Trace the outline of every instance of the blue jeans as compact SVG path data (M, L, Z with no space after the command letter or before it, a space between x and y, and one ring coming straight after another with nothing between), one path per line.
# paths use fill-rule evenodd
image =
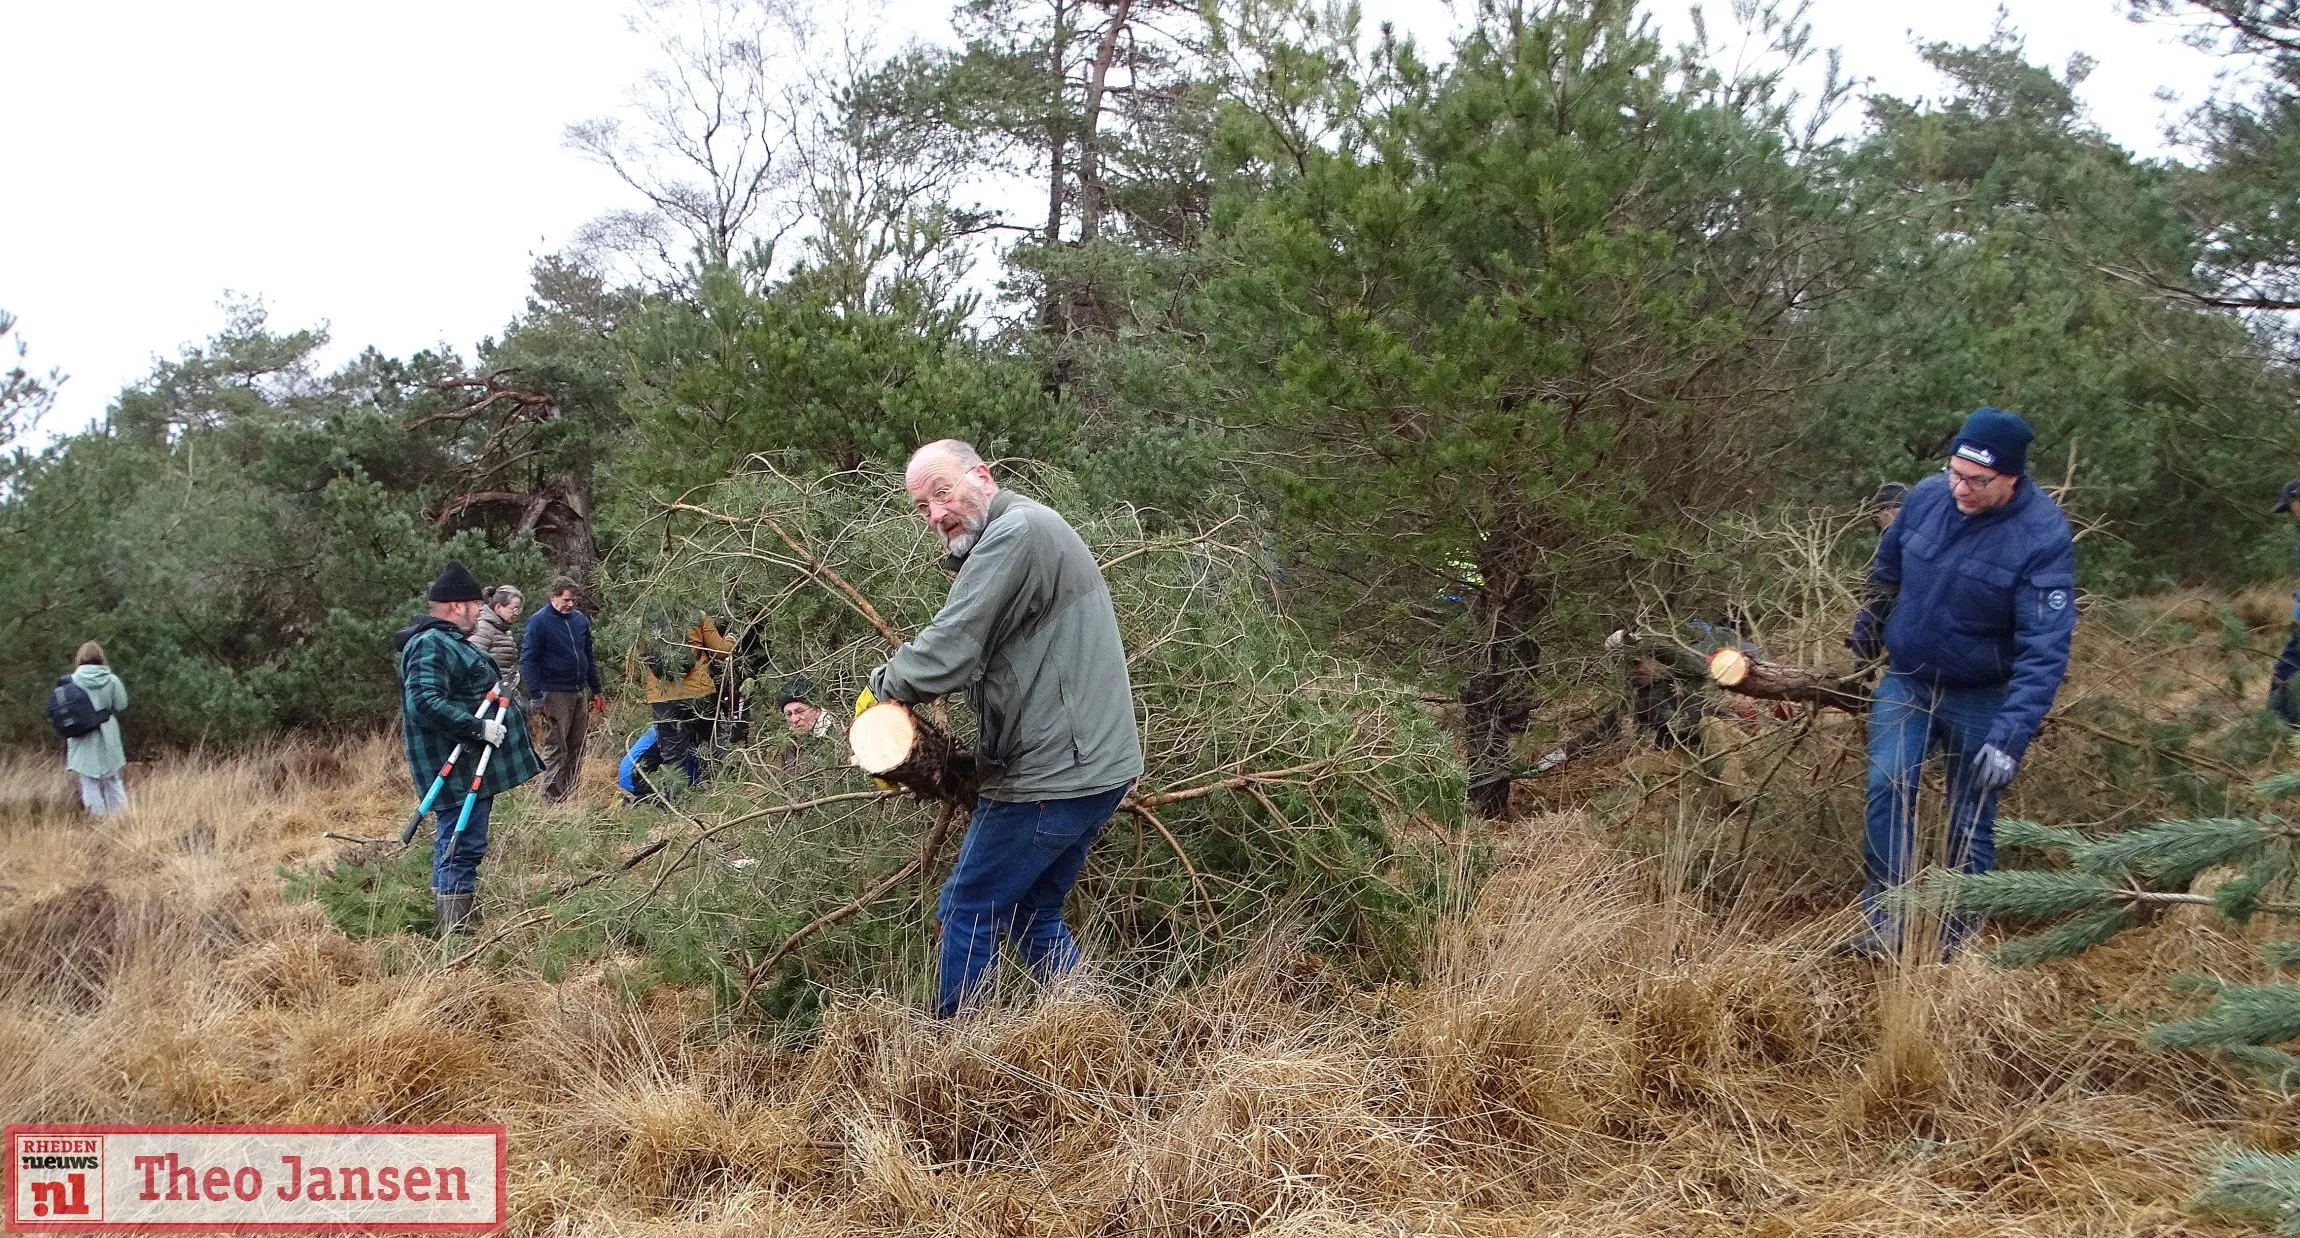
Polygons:
M1889 670L1878 684L1868 724L1869 759L1862 904L1877 946L1899 948L1904 928L1883 904L1884 893L1909 881L1925 863L1936 859L1953 869L1973 874L1993 869L1996 792L1982 792L1973 776L1974 760L2003 703L2004 686L1944 687ZM1918 852L1915 826L1916 800L1923 760L1935 748L1945 754L1949 816L1946 851L1937 857ZM1945 952L1971 927L1964 919L1953 916L1943 930Z
M1131 784L1083 797L1020 802L979 799L952 875L941 891L938 908L941 936L937 1017L950 1018L973 996L995 966L1000 938L1013 935L1025 962L1042 982L1049 981L1079 962L1079 951L1062 914L1062 905L1082 868L1089 849Z
M435 893L446 894L472 893L476 886L476 872L488 849L488 829L493 796L473 800L471 814L452 858L448 856L449 847L455 840L455 828L464 803L460 796L437 808L432 871L432 887Z
M2272 671L2270 682L2269 707L2288 724L2300 727L2300 685L2294 682L2300 675L2300 607L2296 607L2290 635Z

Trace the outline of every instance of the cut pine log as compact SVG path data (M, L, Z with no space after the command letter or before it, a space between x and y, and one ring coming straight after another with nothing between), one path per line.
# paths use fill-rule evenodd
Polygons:
M1717 650L1706 660L1709 680L1733 692L1760 699L1804 703L1856 714L1866 712L1867 696L1857 681L1804 668L1768 662L1751 657L1745 651L1731 646Z
M1678 678L1699 681L1707 679L1707 662L1699 652L1670 637L1622 630L1614 633L1607 640L1608 648L1627 653L1633 657L1649 659Z
M929 800L971 809L977 797L979 776L975 756L939 725L898 702L880 702L856 718L848 734L854 764L877 779Z
M1867 713L1868 693L1859 676L1844 676L1758 660L1737 647L1725 647L1707 656L1666 635L1621 630L1614 633L1606 642L1609 649L1649 660L1675 678L1709 682L1734 693L1758 699L1804 703L1858 715Z

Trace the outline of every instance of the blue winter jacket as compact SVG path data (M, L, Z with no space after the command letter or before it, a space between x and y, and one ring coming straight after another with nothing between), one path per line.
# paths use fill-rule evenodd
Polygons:
M2018 760L2047 715L2066 670L2076 615L2074 544L2071 530L2056 502L2023 477L2012 500L1994 510L1967 517L1956 508L1946 476L1935 475L1914 487L1880 541L1870 573L1871 601L1855 622L1854 647L1874 648L1877 623L1883 622L1883 645L1893 671L1952 687L2005 685L2005 699L1985 740Z
M2300 589L2295 589L2294 594L2295 605L2292 618L2295 624L2300 624ZM2300 568L2300 528L2296 528L2296 536L2294 554L2295 566Z
M589 620L577 609L564 614L545 604L527 621L520 659L521 678L528 692L537 697L546 692L604 692L595 662Z

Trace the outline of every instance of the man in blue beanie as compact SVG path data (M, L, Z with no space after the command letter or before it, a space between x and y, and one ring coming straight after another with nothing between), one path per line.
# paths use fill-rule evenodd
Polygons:
M1945 472L1916 484L1880 541L1849 647L1864 661L1887 658L1870 716L1863 902L1868 928L1858 948L1879 953L1896 950L1906 942L1906 929L1883 896L1932 862L1970 873L1989 871L1994 861L1993 829L1999 791L2012 782L2065 674L2076 617L2075 561L2072 532L2059 506L2026 475L2026 453L2034 434L2020 416L1986 406L1971 414L1953 442ZM1936 748L1945 756L1949 817L1944 849L1918 851L1914 818L1922 762ZM1953 947L1966 924L1953 916L1944 929L1943 951Z

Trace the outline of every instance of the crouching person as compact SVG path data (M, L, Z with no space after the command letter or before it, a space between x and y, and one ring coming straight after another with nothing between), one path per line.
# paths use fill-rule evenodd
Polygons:
M627 751L619 766L617 782L626 807L667 803L667 798L650 777L657 774L666 764L675 764L685 775L690 788L700 785L702 776L699 756L691 746L676 758L666 753L661 734L664 724L656 723L641 732Z
M450 561L428 592L428 614L393 635L400 662L404 737L411 772L418 795L427 790L459 744L461 748L437 805L432 880L437 916L443 934L472 932L477 871L488 850L493 798L536 777L542 769L530 742L524 713L514 701L507 710L488 702L489 692L501 683L502 671L490 656L467 642L482 607L480 584L460 561Z

